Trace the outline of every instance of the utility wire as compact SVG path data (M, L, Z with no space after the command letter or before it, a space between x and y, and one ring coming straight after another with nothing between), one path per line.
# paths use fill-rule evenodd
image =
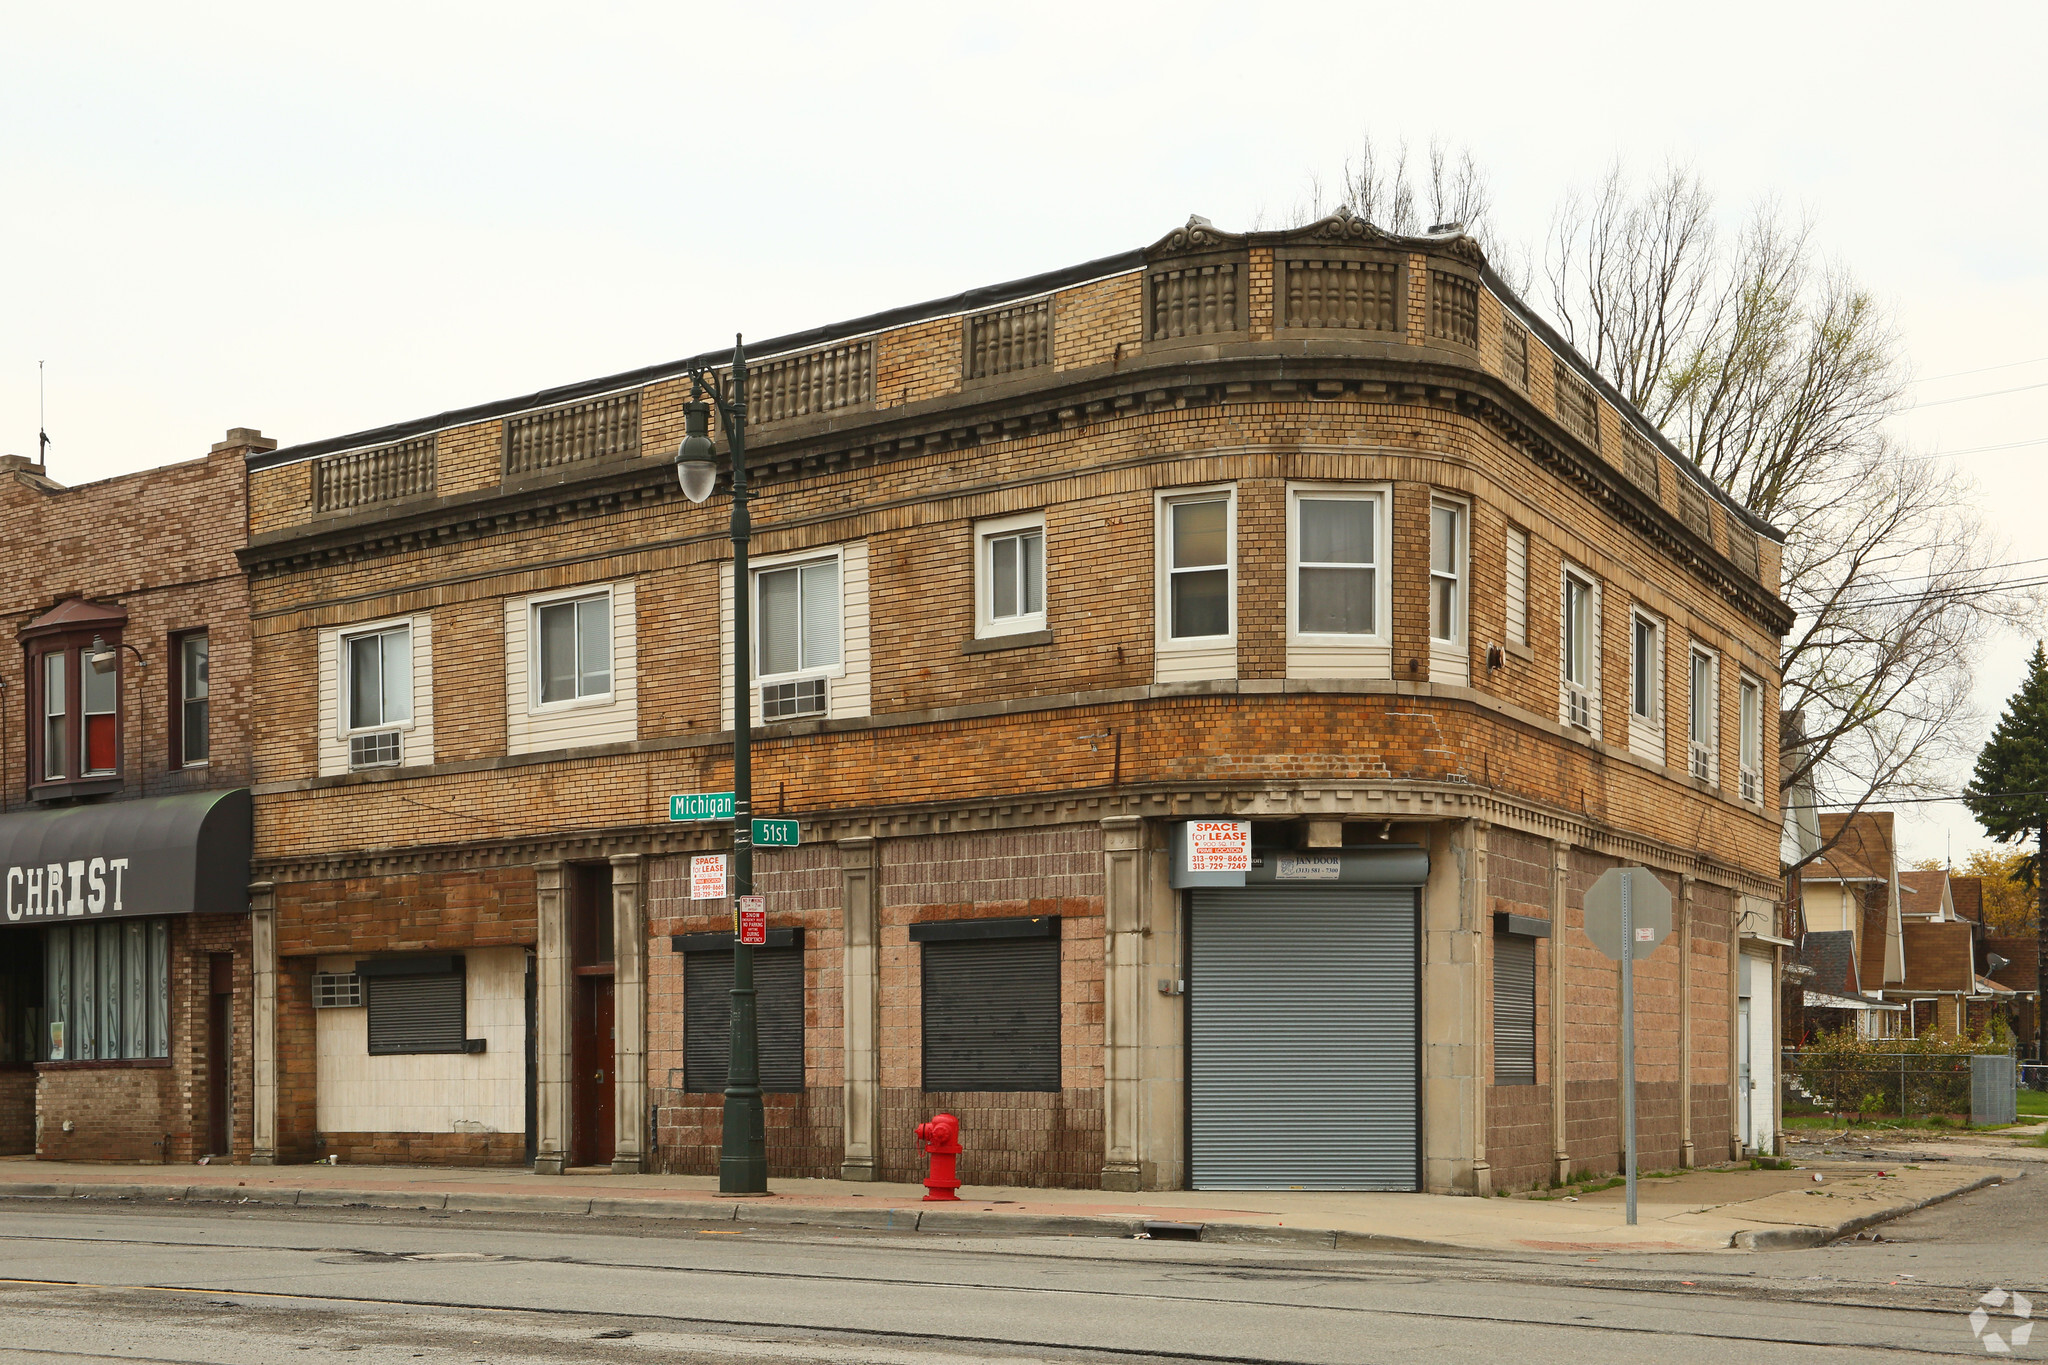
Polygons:
M1915 384L1936 382L1941 380L2048 362L2048 356L2014 362L2007 362L1996 365L1961 371L1954 371L1907 381Z
M1850 801L1822 802L1789 807L1793 809L1837 809L1854 808L1860 805L1870 809L1878 809L1899 804L1960 803L1969 800L2000 800L2048 797L2048 791L2028 792L1966 793L1951 796L1938 796L1890 799L1883 801L1856 802Z
M2048 380L2044 382L2015 387L2003 390L1985 392L1917 403L1899 410L1908 411L2015 393L2048 388Z

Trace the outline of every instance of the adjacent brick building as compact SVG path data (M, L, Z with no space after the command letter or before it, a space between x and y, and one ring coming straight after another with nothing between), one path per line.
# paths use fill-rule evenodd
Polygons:
M1779 534L1715 490L1518 300L1456 232L1399 239L1343 214L1288 233L1228 234L1197 218L1148 249L754 346L750 377L756 813L798 817L803 846L756 855L774 937L759 957L772 1172L903 1180L919 1169L911 1125L941 1108L965 1119L969 1182L1134 1187L1310 1182L1480 1192L1618 1163L1618 971L1583 934L1583 895L1606 868L1643 864L1663 875L1677 906L1671 940L1637 969L1644 1162L1669 1166L1775 1142L1774 1105L1739 1092L1742 1057L1774 1049L1779 829L1775 745ZM277 1127L258 1159L358 1157L704 1171L716 1168L731 902L692 898L692 863L727 847L721 826L669 819L668 797L731 788L732 566L725 499L686 504L672 465L691 380L674 364L250 457L250 604L264 703L255 717L258 915L275 915L276 1078L257 1097ZM1255 866L1220 886L1187 853L1190 821L1248 822ZM1336 1113L1328 1162L1282 1135Z
M168 1161L255 1151L255 982L247 888L250 841L250 632L245 578L235 556L245 537L246 455L275 445L238 428L202 459L69 488L23 457L0 457L0 543L8 547L0 620L14 647L0 651L0 1152L58 1159Z

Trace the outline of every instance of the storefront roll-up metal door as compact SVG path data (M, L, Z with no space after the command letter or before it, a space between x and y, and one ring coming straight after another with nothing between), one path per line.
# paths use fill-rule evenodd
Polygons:
M1255 886L1193 889L1189 928L1190 1184L1197 1189L1330 1189L1415 1190L1418 1186L1418 891L1411 886Z
M928 942L921 943L922 981L923 1088L928 1091L1057 1091L1061 1084L1060 1031L1060 940L1051 937Z
M765 1093L801 1093L804 1089L803 948L756 948L753 953L760 1081ZM722 1092L727 1084L731 1031L731 996L734 972L733 952L692 952L685 959L684 1008L685 1086L692 1093Z
M1494 934L1493 998L1494 1085L1534 1085L1536 1081L1535 998L1535 939L1498 929Z
M374 1055L429 1053L460 1053L466 1050L465 976L460 970L440 973L366 976L368 1053Z

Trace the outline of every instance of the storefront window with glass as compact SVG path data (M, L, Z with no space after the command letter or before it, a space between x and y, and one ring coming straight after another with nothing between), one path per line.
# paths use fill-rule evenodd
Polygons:
M41 1007L23 1005L24 1016L23 1033L40 1041L40 1060L52 1062L168 1058L169 920L161 918L132 918L50 928L43 931L44 976Z

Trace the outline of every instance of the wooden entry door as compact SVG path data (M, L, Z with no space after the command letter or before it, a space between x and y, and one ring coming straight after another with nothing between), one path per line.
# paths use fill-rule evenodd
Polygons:
M572 1051L574 1067L574 1125L571 1163L584 1166L609 1165L616 1154L614 1056L615 1052L614 979L609 973L577 976L578 1005Z
M232 953L210 954L210 985L207 1024L206 1080L207 1086L207 1136L205 1154L224 1155L230 1152L231 1134L232 978Z

